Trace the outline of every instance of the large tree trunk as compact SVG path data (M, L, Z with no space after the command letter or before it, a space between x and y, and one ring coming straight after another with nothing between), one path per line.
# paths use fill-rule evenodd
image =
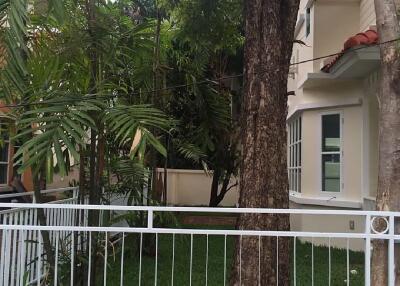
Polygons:
M242 120L242 143L243 149L240 177L240 207L261 208L288 208L289 204L286 153L287 79L292 50L294 30L299 4L299 0L247 0L245 2L246 24L244 102L244 110ZM290 285L289 239L279 239L279 278L277 278L277 244L275 238L263 238L259 247L259 237L244 237L237 241L231 285L278 285ZM239 216L237 229L274 230L289 230L289 216L273 216L250 214L245 214ZM262 254L259 258L259 249Z
M381 79L378 97L379 103L379 172L376 210L381 210L400 211L400 51L398 41L380 45L381 57ZM375 6L377 18L377 26L380 43L400 38L400 27L396 12L395 0L375 0ZM381 240L373 242L372 270L372 285L376 286L387 285L388 265L388 253L387 242ZM395 255L396 253L396 266L400 265L400 250L398 244L396 244ZM397 266L396 273L396 285L400 285L400 270ZM399 223L396 221L396 232L399 233Z

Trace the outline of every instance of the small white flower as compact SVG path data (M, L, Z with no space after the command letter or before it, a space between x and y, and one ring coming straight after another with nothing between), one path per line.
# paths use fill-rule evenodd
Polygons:
M353 275L356 275L358 273L357 270L354 269L349 272Z

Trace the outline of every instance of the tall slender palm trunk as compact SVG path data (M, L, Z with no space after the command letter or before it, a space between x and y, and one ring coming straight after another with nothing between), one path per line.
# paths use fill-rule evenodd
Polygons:
M300 0L274 0L270 1L256 0L247 0L245 3L246 29L244 80L244 106L242 121L242 157L240 177L240 207L259 208L288 208L289 204L286 153L287 80L293 41L294 29ZM231 285L278 285L289 285L290 279L289 266L289 239L280 239L277 244L276 238L242 237L237 240L233 272L231 279ZM270 230L288 230L290 226L288 216L275 216L252 214L244 214L239 216L237 228L241 229Z

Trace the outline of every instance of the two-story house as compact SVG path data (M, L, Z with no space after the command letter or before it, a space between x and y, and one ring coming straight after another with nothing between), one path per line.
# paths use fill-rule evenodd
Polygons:
M290 199L292 207L303 208L321 207L334 208L369 209L373 207L377 187L378 159L378 104L376 95L379 73L380 59L377 34L375 30L375 13L373 0L301 0L294 38L300 40L306 45L294 44L292 63L301 63L290 68L288 90L295 93L288 98L289 109L287 118L288 134L288 165L290 189ZM315 227L323 228L327 224L337 224L339 228L355 229L364 227L362 222L336 217L330 223L325 220L320 222L298 219L292 222L293 226L300 229Z

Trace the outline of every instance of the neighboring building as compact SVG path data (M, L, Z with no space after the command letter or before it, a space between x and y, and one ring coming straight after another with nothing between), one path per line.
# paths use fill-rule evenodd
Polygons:
M10 119L5 116L9 111L9 109L1 106L0 104L0 135L1 139L0 146L0 193L16 191L16 187L15 180L19 180L27 191L33 191L33 187L31 171L28 169L22 174L18 174L17 170L19 166L14 166L13 157L19 146L11 142L10 143L9 125Z
M293 207L323 207L362 209L369 209L373 206L377 187L378 123L378 104L376 94L380 61L379 47L374 45L379 40L375 28L374 0L302 0L295 32L295 39L303 41L306 45L294 44L292 62L295 63L326 56L343 51L340 55L291 66L289 77L288 89L296 94L288 98L289 109L287 121L288 131L288 164L290 188L290 198ZM344 225L354 228L354 221Z
M30 168L27 168L23 174L18 174L17 170L20 166L14 164L13 158L20 145L10 141L10 131L9 124L11 119L7 115L10 111L4 104L0 104L0 180L0 194L11 192L33 191L33 182ZM79 172L78 168L74 167L74 161L71 157L71 169L68 175L64 178L57 174L53 175L53 182L46 184L46 188L51 189L55 188L68 187L73 183L78 181L79 176ZM56 162L56 158L54 158L54 162Z

